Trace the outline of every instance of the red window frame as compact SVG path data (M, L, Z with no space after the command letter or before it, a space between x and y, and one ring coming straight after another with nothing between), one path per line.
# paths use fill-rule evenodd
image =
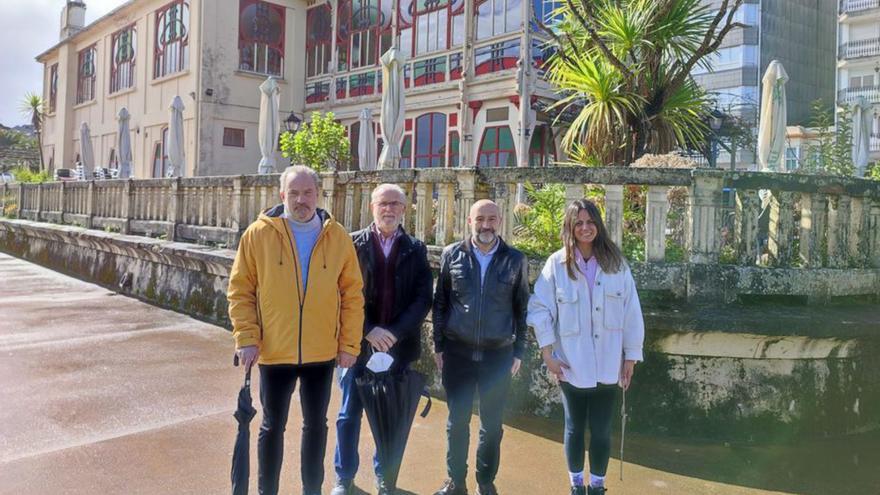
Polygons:
M286 24L286 9L282 6L261 0L240 0L239 7L239 70L274 76L282 76L284 68ZM256 8L257 12L254 22L253 30L249 30L245 22L245 10L251 7ZM271 23L273 19L273 14L280 24L281 31L276 38L272 39ZM258 31L256 37L252 31Z
M136 26L133 24L115 32L111 37L110 64L110 80L109 93L112 94L122 90L134 87L135 81L136 56L137 50ZM120 52L119 44L125 34L129 35L128 44L131 53L127 55Z
M554 161L556 158L556 151L552 141L552 134L548 125L537 125L532 135L532 138L529 144L529 166L550 166L545 159L548 155L552 155ZM537 138L538 145L537 149L533 148L532 143L536 142ZM548 144L553 147L548 147Z
M417 168L440 168L445 167L445 157L447 121L447 117L445 113L433 112L420 115L415 121L415 145L414 167ZM419 153L420 145L423 144L420 138L422 135L421 131L426 124L428 128L427 134L428 142L426 147L427 153ZM434 142L435 127L442 118L443 131L440 134L442 139L440 144ZM438 167L432 165L436 158L439 162Z
M415 87L443 82L446 80L446 69L447 61L445 56L441 56L417 61L413 64L413 84ZM415 75L421 71L423 72L419 75Z
M516 158L516 153L512 134L508 125L502 125L498 126L485 127L480 143L477 162L477 167L500 167L499 160L501 153L511 153L514 158L514 165ZM500 136L502 130L506 130L511 136L511 148L500 148ZM494 148L488 150L484 150L483 146L486 140L488 131L495 129L495 142L489 144L494 144ZM481 159L486 156L488 164L480 165ZM508 167L505 163L504 167Z
M306 104L311 104L326 101L329 99L330 89L330 85L329 81L320 81L312 83L306 85Z
M449 132L449 142L446 167L456 168L460 166L459 157L461 143L457 129ZM453 113L450 118L455 115Z
M401 150L401 155L400 168L413 168L412 153L412 134L405 134L403 138L400 150ZM408 154L406 151L408 147Z
M389 7L389 15L392 11L394 0L341 0L338 7L337 18L337 48L338 70L345 71L377 65L382 54L391 47L393 35L393 24L389 18L386 22L383 6ZM360 51L357 66L353 62L353 40L356 35L360 36ZM369 9L364 13L364 4L370 5L374 1L376 11L375 22L370 22L371 16ZM367 17L362 22L354 18L353 6L356 2L361 8L358 15ZM364 40L368 43L367 48L363 48ZM360 56L361 52L366 56L363 61Z
M453 30L456 16L464 20L465 0L424 0L425 8L419 10L418 6L419 0L401 0L401 4L398 14L398 32L410 29L410 46L406 47L409 51L406 55L411 57L423 55L449 49L453 44ZM419 17L432 14L442 10L447 10L446 17L446 39L441 41L439 46L434 49L428 49L421 53L417 53L418 40L421 34L418 29ZM462 22L459 28L464 30L466 23Z
M54 113L56 108L57 100L58 78L58 62L50 66L49 75L49 113Z
M307 12L306 32L306 77L311 77L329 73L329 67L332 56L331 51L333 27L332 26L332 11L329 4L324 4L309 9ZM325 33L316 33L315 27L318 25L319 15L326 15L328 23L327 29Z
M185 70L188 64L189 46L189 3L185 0L175 0L156 11L154 35L154 79L159 78ZM180 12L179 19L174 19L174 28L169 31L168 14Z
M504 70L515 69L519 58L520 41L518 40L510 40L494 43L476 48L474 53L475 75L481 75ZM489 58L484 61L480 62L479 58L488 52ZM510 50L516 50L509 54L505 53Z
M97 58L97 54L96 43L78 52L77 81L77 93L76 104L84 103L95 99L97 72L96 68Z

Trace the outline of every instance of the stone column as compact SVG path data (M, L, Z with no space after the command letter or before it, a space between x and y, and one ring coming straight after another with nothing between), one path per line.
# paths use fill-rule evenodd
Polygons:
M167 237L168 241L177 241L177 226L180 222L181 218L181 211L183 203L182 192L180 185L180 177L175 177L171 179L168 213L168 221L170 225ZM201 199L199 225L205 225L205 208L207 201L203 194ZM202 191L206 191L206 188L202 188Z
M403 223L404 228L409 232L414 232L416 227L416 216L412 202L415 190L413 182L402 182L398 184L404 191L408 199L409 206L405 212Z
M849 239L848 254L856 262L859 267L867 266L869 262L868 225L870 203L870 199L862 197L852 197L851 206L851 212L849 230Z
M669 209L668 190L668 186L649 186L647 193L646 218L646 237L645 241L646 257L646 261L657 261L661 262L665 260L665 253L667 218Z
M467 219L471 205L475 202L476 194L476 174L472 171L465 171L457 174L458 180L459 192L457 202L456 220L454 231L454 237L457 239L462 239L470 233L467 223Z
M332 214L334 212L335 204L335 191L336 177L334 172L322 174L322 184L323 204L322 208Z
M624 185L605 185L605 222L606 228L610 237L616 244L622 248L623 214Z
M689 228L687 238L687 248L690 263L717 263L718 259L720 240L719 232L723 185L723 179L721 175L693 176L693 182L689 189L688 206L688 220Z
M35 221L42 221L42 215L44 208L44 204L43 184L39 183L37 186L37 196L35 217ZM89 187L91 188L92 183Z
M88 184L86 212L85 228L91 229L94 216L96 197L95 185L94 180L90 180Z
M415 224L415 236L418 238L428 242L430 237L433 215L433 211L432 183L418 182L415 186L416 193Z
M827 220L826 208L827 204L827 196L820 193L804 193L801 198L800 244L799 248L801 261L804 266L814 268L823 266L823 245Z
M356 214L354 206L355 198L355 190L358 186L351 182L345 185L345 201L343 219L343 224L348 232L352 231L355 214Z
M129 178L125 182L123 189L121 216L124 221L121 228L121 234L130 234L130 224L134 207L134 198L132 184L133 179Z
M756 190L736 189L736 242L738 263L742 265L755 265L757 260L758 224L761 208L761 202Z
M448 183L440 183L438 186L438 200L436 233L435 244L444 246L452 242L454 238L455 220L455 189L454 184Z
M22 212L24 209L25 192L24 191L25 189L23 184L19 183L18 186L18 201L17 205L16 218L22 219Z
M849 196L842 195L834 197L829 203L827 242L828 248L828 262L830 267L835 268L845 268L848 264L848 241L849 223L851 200Z
M869 249L869 257L871 265L875 268L880 268L880 199L874 198L870 204L870 212L867 224L868 224L867 232L869 232L869 238L867 242Z
M775 266L790 266L793 255L793 227L794 193L787 191L773 191L770 206L770 213L768 247L771 259Z

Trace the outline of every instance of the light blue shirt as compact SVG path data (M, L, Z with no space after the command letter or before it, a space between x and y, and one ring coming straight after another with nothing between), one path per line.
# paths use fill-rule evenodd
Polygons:
M481 272L481 285L482 287L490 263L500 244L499 238L496 238L495 244L489 252L484 254L477 245L475 241L471 240L473 252L480 266Z
M299 222L285 215L292 232L298 255L301 269L301 278L304 289L307 284L310 259L316 243L322 229L322 223L320 218L316 213L311 220L304 222Z

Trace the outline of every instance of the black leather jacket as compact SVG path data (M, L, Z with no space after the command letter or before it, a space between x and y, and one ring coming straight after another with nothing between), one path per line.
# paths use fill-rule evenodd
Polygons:
M469 239L446 247L441 256L439 276L435 291L433 306L433 333L436 352L452 352L480 360L482 351L505 348L512 345L514 356L521 359L525 345L526 331L526 313L529 295L527 258L519 251L510 247L499 238L499 245L490 263L483 284L479 262L473 252L474 248Z
M391 323L386 327L398 340L389 353L394 357L396 365L403 366L418 359L420 354L422 325L431 307L431 293L433 282L433 277L427 257L427 249L424 243L409 235L401 228L398 240L398 252L394 268L395 288ZM370 320L371 309L376 303L373 292L375 257L383 254L375 252L375 247L371 239L371 227L351 233L358 258L364 282L365 308L364 335L370 332L377 322ZM363 340L361 353L358 360L358 364L365 364L371 354L368 342Z

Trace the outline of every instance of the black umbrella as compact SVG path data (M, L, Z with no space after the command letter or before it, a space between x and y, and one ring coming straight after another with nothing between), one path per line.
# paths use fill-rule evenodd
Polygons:
M232 495L248 495L250 457L250 423L256 414L256 409L252 406L251 386L251 367L247 368L243 385L238 395L238 405L234 415L238 423L238 430L233 453L231 473ZM238 356L233 362L238 366Z
M428 402L420 416L425 417L430 410L431 400L425 388L425 376L414 370L375 373L367 369L362 376L357 378L356 383L373 435L384 482L390 488L395 488L408 437L421 396L428 397Z

